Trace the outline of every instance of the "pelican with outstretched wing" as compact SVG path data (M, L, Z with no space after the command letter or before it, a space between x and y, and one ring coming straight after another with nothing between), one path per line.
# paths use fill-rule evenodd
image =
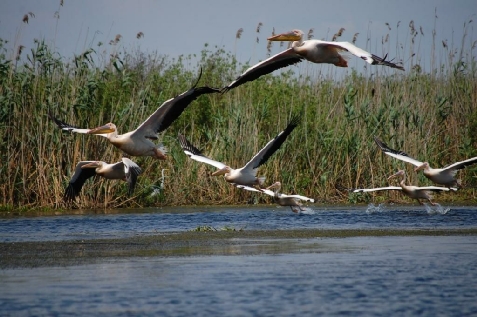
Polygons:
M477 163L477 157L475 157L462 161L454 163L446 167L437 169L431 168L428 162L422 162L410 157L407 153L389 148L388 145L375 136L374 138L375 142L385 154L416 166L415 171L417 172L422 170L424 175L433 182L448 187L456 186L461 188L460 180L456 179L457 170L463 169L468 166Z
M293 130L297 127L299 121L299 117L294 117L289 123L286 128L270 141L243 167L238 169L234 169L224 163L216 161L207 157L187 140L183 135L179 134L178 138L181 146L185 154L193 160L211 165L219 169L216 172L212 173L212 176L224 175L226 181L235 185L256 186L262 187L265 177L257 177L257 169L267 161L280 147Z
M81 161L76 165L75 172L68 185L63 196L65 201L72 201L79 195L84 184L88 179L96 175L109 179L116 179L128 182L129 186L128 194L132 195L136 184L137 178L142 172L141 168L138 165L128 158L123 157L121 162L111 164L101 161Z
M273 197L274 201L281 206L289 206L293 212L298 213L306 209L301 208L303 205L301 201L309 202L313 203L314 199L305 196L299 195L288 195L279 193L281 186L281 182L276 182L268 187L264 189L259 189L252 187L240 185L237 185L237 188L243 189L245 190L263 193Z
M368 52L348 42L337 42L317 40L307 40L303 41L303 31L299 30L292 30L292 31L273 36L268 38L269 41L292 41L291 47L286 50L271 57L249 68L236 79L227 86L223 87L221 91L225 92L249 81L253 81L263 75L271 73L276 70L298 63L304 60L315 63L325 63L332 64L339 67L348 67L346 52L362 59L372 65L382 65L402 70L405 69L401 66L386 60L386 56L382 58Z
M399 170L398 172L388 177L388 181L389 180L395 177L401 177L400 186L393 186L377 188L363 189L357 189L351 190L356 193L366 192L397 190L402 192L409 197L418 201L420 205L424 204L419 200L422 199L428 200L431 205L437 205L431 201L432 197L431 192L456 191L456 188L440 187L433 186L419 187L405 184L406 177L404 170Z
M161 145L157 146L152 140L158 140L158 134L166 129L179 117L189 104L203 94L216 93L220 92L219 89L207 87L196 87L202 73L200 73L199 78L193 87L181 94L164 102L160 107L135 130L119 135L115 124L111 123L92 129L85 129L77 128L54 117L51 113L50 116L60 129L67 131L78 133L95 134L105 137L115 146L130 156L150 156L157 159L166 159L166 149Z

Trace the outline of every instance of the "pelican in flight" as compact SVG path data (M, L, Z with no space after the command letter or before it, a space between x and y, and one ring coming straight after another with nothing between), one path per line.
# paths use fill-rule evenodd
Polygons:
M400 170L396 173L388 177L388 181L389 179L397 177L401 177L400 187L393 186L377 188L365 189L356 189L352 191L356 193L362 192L366 192L396 190L402 191L404 194L413 199L416 199L421 205L423 204L420 199L428 200L431 205L435 205L437 204L431 201L432 197L431 192L454 191L458 190L456 188L440 187L433 186L421 187L414 186L405 184L406 176L404 170Z
M187 140L183 135L179 134L178 138L181 146L186 155L194 160L211 165L219 169L216 172L212 173L212 176L224 175L226 181L235 185L256 186L262 187L265 179L264 177L257 177L257 171L258 167L264 164L280 147L292 131L295 129L299 122L299 117L294 117L289 123L286 128L270 141L243 167L238 169L234 169L223 163L214 160L207 157Z
M302 205L301 201L310 202L314 203L314 199L305 196L297 195L288 195L279 193L281 186L281 182L276 182L268 187L264 189L259 189L252 187L240 185L237 185L237 188L245 189L245 190L264 193L270 196L272 196L275 202L282 206L290 206L291 210L296 213L305 210L301 207ZM270 190L273 188L275 190Z
M157 159L166 159L166 149L161 145L157 146L152 140L158 140L158 134L166 129L179 117L189 104L203 94L216 93L220 92L219 89L207 87L196 87L201 74L193 87L181 94L164 102L160 107L135 130L119 135L115 124L111 123L92 129L81 129L54 118L51 113L50 116L61 130L78 133L94 134L102 136L106 138L115 146L130 156L150 156Z
M417 172L422 170L424 175L433 182L437 184L443 185L449 188L453 186L461 187L460 180L456 179L455 177L458 170L463 169L467 166L477 163L477 157L475 157L462 161L454 163L446 167L437 169L431 168L428 162L422 162L410 157L409 155L404 152L396 150L390 148L383 142L375 136L374 139L376 143L383 152L388 155L398 159L412 164L416 166L415 171Z
M382 65L404 70L403 67L386 60L386 56L382 58L363 50L348 42L336 42L317 40L303 40L304 33L300 30L292 30L292 31L273 36L268 38L269 41L292 41L291 47L286 50L271 57L249 68L234 81L222 88L222 93L250 81L252 81L263 75L268 74L278 69L298 63L304 60L315 63L325 63L332 64L339 67L348 67L346 52L362 59L372 65Z
M132 196L138 176L142 173L141 168L135 163L128 158L123 157L121 162L111 164L101 161L81 161L76 165L75 172L66 189L64 195L64 201L72 201L79 195L86 180L96 175L109 179L119 179L128 182L129 186L128 194Z

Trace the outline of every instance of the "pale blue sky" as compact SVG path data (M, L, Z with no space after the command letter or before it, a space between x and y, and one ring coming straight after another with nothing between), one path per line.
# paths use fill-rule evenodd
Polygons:
M143 0L130 1L124 0L64 0L64 5L60 8L60 0L2 0L0 4L0 38L8 41L7 48L13 53L15 46L24 45L28 52L35 38L41 38L54 45L62 57L70 58L90 47L97 49L97 43L101 41L105 44L102 49L110 49L109 42L118 34L123 35L119 44L124 49L139 48L145 52L156 52L172 57L191 54L199 54L205 44L222 47L227 51L235 53L239 61L254 63L267 57L266 37L271 35L273 27L277 33L297 28L305 31L314 28L314 38L329 40L342 27L346 28L340 41L351 41L355 33L359 33L356 45L378 55L389 53L389 57L403 59L407 69L410 63L409 53L410 39L409 22L413 20L418 33L422 27L423 36L418 34L415 50L420 44L419 55L423 64L428 64L433 30L436 30L436 41L440 51L445 40L451 45L453 40L455 47L460 48L464 26L472 19L476 19L477 4L476 0L398 0L394 1L372 0L364 1L346 0L323 1L309 0L240 0L185 0L165 1ZM471 22L469 26L465 53L470 54L470 48L477 37ZM30 17L28 25L22 22L22 16L32 11L36 17ZM235 35L239 28L244 29L241 39L236 42ZM256 34L256 28L260 21L263 25L260 34ZM388 32L390 37L387 44L381 45ZM275 42L273 54L282 49ZM144 32L144 37L140 39L135 38L138 32ZM55 19L55 12L59 10L59 18ZM355 64L363 65L361 60ZM384 24L389 23L391 30ZM256 43L257 35L260 41Z

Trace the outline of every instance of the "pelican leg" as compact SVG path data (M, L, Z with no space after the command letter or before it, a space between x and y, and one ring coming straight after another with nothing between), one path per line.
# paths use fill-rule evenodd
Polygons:
M295 206L290 206L291 210L295 213L300 213L298 212L302 209L300 208L295 208Z
M429 199L428 198L429 203L433 206L437 205L436 204L436 203L433 202Z
M166 155L163 154L158 148L154 148L154 150L155 158L159 160L166 160Z

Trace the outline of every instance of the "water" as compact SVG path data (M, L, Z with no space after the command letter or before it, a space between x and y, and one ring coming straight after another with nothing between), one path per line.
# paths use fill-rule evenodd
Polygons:
M209 226L219 229L227 227L246 230L327 229L418 228L477 228L477 207L453 206L444 214L434 211L428 212L425 206L398 206L388 205L370 206L352 206L310 207L304 212L295 215L288 207L197 207L129 210L128 213L88 213L81 215L66 215L42 217L25 217L0 219L0 242L39 241L125 237L129 236L157 234L159 232L172 232L193 230L200 226Z
M424 236L321 238L295 240L296 251L273 254L214 256L106 258L94 264L0 270L0 316L49 316L53 315L82 316L112 315L117 316L358 316L477 316L477 295L474 288L477 283L477 236L455 236ZM258 207L168 208L123 214L94 214L0 219L0 241L22 241L88 239L156 234L160 232L183 231L206 225L218 228L228 226L267 230L307 228L340 229L369 228L448 229L477 227L477 207L451 207L446 213L430 212L423 206L342 206L338 207L314 207L299 216L286 208Z

